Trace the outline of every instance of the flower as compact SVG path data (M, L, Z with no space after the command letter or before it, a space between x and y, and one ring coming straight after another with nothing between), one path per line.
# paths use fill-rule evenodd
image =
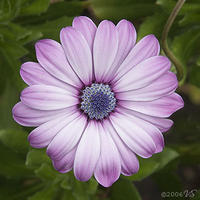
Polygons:
M128 176L138 172L139 164L136 155L146 158L150 157L155 153L162 152L164 145L162 132L169 130L173 123L170 119L165 119L177 110L183 107L183 100L175 91L178 85L176 75L170 71L170 61L165 57L159 55L160 49L158 40L152 35L148 35L136 43L136 32L134 26L128 20L121 20L116 26L111 22L107 20L102 21L98 27L87 16L74 17L72 27L63 28L60 33L61 44L53 40L47 39L38 41L35 46L38 63L32 62L26 62L21 67L20 73L22 78L29 86L23 90L20 97L21 101L13 107L13 116L15 121L24 126L30 126L37 127L30 134L28 138L31 146L37 148L47 147L47 154L52 160L55 169L62 173L66 173L73 168L75 176L78 180L85 181L89 180L93 174L98 182L105 187L112 185L119 177L121 173Z

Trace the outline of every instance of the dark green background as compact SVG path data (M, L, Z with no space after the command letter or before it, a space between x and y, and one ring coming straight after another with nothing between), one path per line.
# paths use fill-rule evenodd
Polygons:
M162 200L161 192L176 192L177 198L174 193L167 193L171 196L162 199L192 199L196 200L200 199L200 175L200 51L200 0L187 0L178 15L170 31L168 41L170 48L183 65L184 69L184 79L180 83L178 91L183 97L185 102L185 107L172 116L175 123L173 127L168 133L164 133L166 146L165 150L149 159L140 159L140 172L130 177L121 176L119 180L109 188L103 188L93 179L85 183L77 181L71 172L66 174L60 174L52 168L51 162L43 150L32 149L27 142L27 136L31 129L19 126L13 121L11 110L14 105L19 99L20 92L25 86L19 75L20 65L26 61L35 61L34 43L39 39L48 38L59 40L59 32L62 27L71 25L74 16L83 15L91 17L97 25L103 19L109 19L116 23L123 18L132 21L137 30L139 39L148 34L154 34L160 39L164 25L177 0L93 0L88 1L68 0L0 0L0 199L7 200L100 200L137 200L141 199L148 200ZM191 192L194 188L194 198ZM175 66L171 68L175 73ZM180 197L182 193L184 197Z

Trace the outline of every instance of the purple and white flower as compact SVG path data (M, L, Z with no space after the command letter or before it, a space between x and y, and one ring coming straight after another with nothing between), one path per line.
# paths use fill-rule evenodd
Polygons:
M166 57L159 55L160 51L159 41L152 35L148 35L136 43L136 31L131 22L122 19L116 26L111 22L107 20L102 21L98 27L87 17L82 16L74 18L72 27L63 28L60 33L61 44L51 39L39 40L35 46L38 63L32 62L26 62L21 67L20 73L22 78L29 86L23 90L20 97L21 101L13 107L13 116L15 121L24 126L37 127L30 134L28 138L31 146L37 148L47 148L47 153L52 160L55 169L64 174L73 168L75 176L78 180L85 181L89 180L93 174L98 182L105 187L112 185L119 177L121 173L124 175L129 176L137 172L139 168L138 160L136 155L147 158L163 150L164 142L162 132L169 130L173 123L168 117L183 106L183 100L175 91L178 85L177 79L174 73L170 72L170 61Z

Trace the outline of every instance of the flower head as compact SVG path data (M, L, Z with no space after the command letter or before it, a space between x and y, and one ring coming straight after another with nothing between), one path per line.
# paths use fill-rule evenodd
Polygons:
M29 86L21 92L21 102L17 103L13 109L13 117L20 125L37 127L30 134L28 138L31 145L36 148L42 148L47 147L47 153L52 160L56 170L65 173L73 169L76 178L82 181L88 181L93 174L100 184L107 187L113 184L119 177L121 173L128 176L138 172L139 164L136 155L146 158L150 157L155 153L162 152L164 145L164 140L161 132L165 132L172 126L173 122L167 118L174 112L183 107L183 100L175 91L177 87L177 80L175 74L170 71L170 61L165 57L159 55L160 49L158 41L153 35L148 35L136 43L136 32L134 27L128 20L122 20L115 26L112 22L105 20L100 23L98 27L88 18L83 16L74 18L72 27L63 28L60 33L61 44L53 40L47 39L36 42L36 54L38 62L26 62L21 67L20 73L22 78Z

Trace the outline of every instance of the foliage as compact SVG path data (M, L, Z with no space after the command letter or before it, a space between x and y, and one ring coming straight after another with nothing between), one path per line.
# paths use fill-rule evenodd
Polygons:
M143 193L142 189L139 193L136 185L150 178L154 180L160 191L182 191L185 186L176 170L181 166L189 165L194 166L200 164L199 138L200 130L199 126L200 96L200 2L196 0L191 0L186 2L177 17L169 34L168 42L170 48L178 59L179 59L184 67L184 79L180 84L179 90L185 98L186 104L184 110L174 116L175 125L170 134L166 134L166 142L167 146L163 152L155 155L148 159L139 159L140 163L140 169L138 173L129 177L121 176L119 180L109 189L105 189L98 185L94 178L87 182L80 182L75 179L72 172L62 174L53 169L52 164L44 150L31 149L27 141L27 136L31 129L22 127L16 124L12 118L12 107L18 101L19 93L25 86L19 75L20 65L24 62L30 60L35 60L35 56L34 43L38 40L44 38L50 38L59 41L59 32L62 27L70 26L74 16L81 15L85 15L92 16L93 20L97 22L103 19L108 19L112 20L116 23L121 19L125 18L131 20L135 25L138 31L138 39L148 34L155 34L160 41L163 28L170 13L175 5L176 0L143 0L139 1L135 0L90 0L86 1L76 0L61 0L57 1L43 0L0 0L0 109L1 113L0 118L0 154L1 158L0 167L0 199L11 200L22 200L26 199L31 200L97 200L101 199L110 200L114 200L133 199L138 200L142 199ZM195 197L190 199L199 199L199 190ZM196 185L195 189L200 189Z

